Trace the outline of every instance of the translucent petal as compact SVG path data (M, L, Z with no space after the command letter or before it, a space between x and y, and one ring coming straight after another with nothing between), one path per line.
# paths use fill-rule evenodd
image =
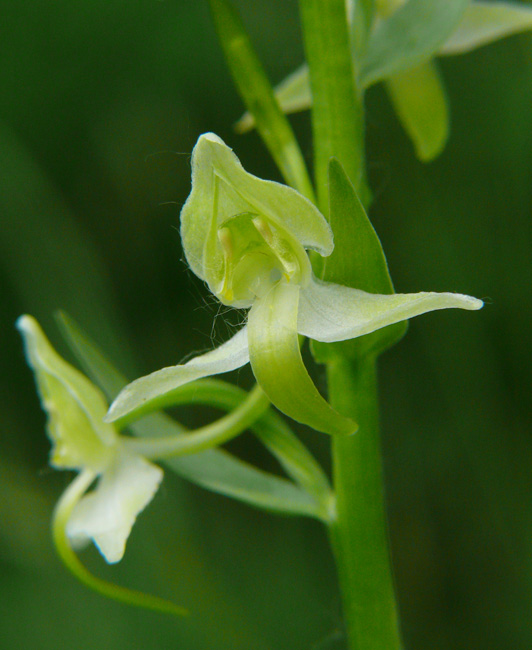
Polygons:
M279 84L275 88L275 95L283 112L287 114L293 113L309 109L312 103L308 65L303 64L287 77ZM238 133L244 133L255 127L254 117L247 111L234 126Z
M318 392L303 364L296 327L300 286L281 281L264 297L256 301L249 313L248 332L250 356L252 368L258 383L276 407L290 417L321 431L332 434L353 434L357 427L354 422L335 411Z
M43 408L48 415L47 430L50 438L54 445L51 463L58 467L78 468L89 467L97 471L107 463L116 440L116 434L113 427L102 421L107 409L105 398L96 386L81 373L62 359L53 348L35 319L26 315L18 318L17 325L24 339L28 362L34 371L37 385Z
M440 49L439 54L450 55L464 53L512 34L522 32L532 28L532 8L523 4L507 2L479 2L471 2L467 8L460 23Z
M410 0L377 25L370 37L362 66L360 78L361 84L365 87L384 79L395 73L406 70L427 60L436 53L458 24L470 0Z
M342 341L364 335L391 324L431 311L449 308L459 308L471 310L481 309L482 301L466 295L451 293L437 293L395 294L388 295L370 294L356 289L315 280L301 292L298 321L298 333L315 340L325 342Z
M303 246L327 255L332 251L333 245L332 233L325 219L314 205L293 189L281 184L260 179L246 172L233 152L215 134L207 133L199 138L192 155L192 190L181 212L181 234L188 263L196 275L208 282L211 287L219 281L220 269L223 264L222 252L217 244L217 231L220 225L235 215L247 214L265 217L275 225L285 230Z
M66 533L76 547L92 538L106 560L110 563L118 562L124 555L125 545L137 516L148 504L154 496L163 477L163 473L161 469L140 457L121 452L114 463L106 470L94 491L83 497L75 507L67 524Z
M120 393L111 406L106 421L113 421L133 413L140 415L144 406L148 407L152 411L154 402L165 397L172 391L187 383L204 377L227 372L238 368L249 362L247 331L244 327L234 336L221 346L200 356L194 358L186 364L163 368L149 375L140 378L127 385Z
M418 158L423 161L429 161L435 158L443 149L447 140L449 132L449 117L447 99L445 89L437 68L434 62L428 61L410 69L388 77L385 81L386 87L396 113L399 119L414 145Z

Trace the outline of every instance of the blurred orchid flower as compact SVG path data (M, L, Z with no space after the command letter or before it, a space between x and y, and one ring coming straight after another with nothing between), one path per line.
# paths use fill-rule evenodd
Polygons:
M433 57L462 54L511 35L532 29L532 8L515 2L471 0L378 0L375 4L375 17L366 43L361 46L356 43L355 2L347 0L346 7L353 38L353 60L360 87L364 90L379 81L383 81L398 117L413 143L418 157L424 161L430 161L443 151L449 132L449 114L445 88ZM277 86L276 95L283 112L290 113L310 109L312 102L308 65L304 64ZM237 131L244 132L254 127L254 119L250 113L246 113L236 124Z
M315 206L293 189L278 183L262 180L246 172L233 152L213 133L200 136L192 154L192 191L181 212L181 234L186 257L193 272L208 284L210 290L223 304L239 308L250 308L246 326L223 345L184 364L161 369L126 386L111 406L106 421L113 421L138 411L184 384L199 378L237 369L250 361L257 381L274 405L295 420L331 434L351 434L357 429L356 424L335 411L319 393L308 374L301 357L299 335L323 342L345 341L429 311L454 307L472 310L482 307L482 301L461 294L429 293L378 295L314 278L306 250L310 249L325 257L333 251L333 236L328 223Z
M92 539L108 563L116 563L123 557L125 545L137 516L152 500L163 477L162 470L142 457L126 450L114 426L103 421L107 406L104 396L85 376L62 359L53 348L35 319L25 314L18 319L17 326L23 336L27 360L34 373L43 409L47 414L47 432L52 444L50 464L55 468L77 470L80 474L67 489L68 498L60 501L68 510L65 523L65 532L73 547L84 545ZM87 492L95 479L99 479L96 488Z

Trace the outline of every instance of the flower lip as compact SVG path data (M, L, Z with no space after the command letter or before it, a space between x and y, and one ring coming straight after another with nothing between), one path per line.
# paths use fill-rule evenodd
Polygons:
M103 420L107 409L107 403L102 393L88 378L58 355L33 317L26 315L19 318L17 325L23 337L28 362L34 373L43 408L48 415L47 430L52 446L50 465L58 469L74 469L80 472L80 479L73 494L69 492L68 502L73 509L62 524L71 542L93 539L107 562L115 562L121 559L132 526L137 516L152 499L162 479L162 470L139 455L127 454L115 426ZM92 491L86 493L96 477L99 482Z
M311 272L308 257L303 247L287 232L264 216L249 212L244 212L230 217L221 223L217 232L217 244L221 250L223 261L223 276L213 289L216 296L225 304L236 307L243 308L251 306L256 299L262 297L279 281L283 278L298 284L307 283Z

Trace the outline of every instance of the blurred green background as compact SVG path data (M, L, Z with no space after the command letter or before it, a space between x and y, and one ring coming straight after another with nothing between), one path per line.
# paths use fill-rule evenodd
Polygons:
M97 573L133 587L171 598L193 611L190 620L173 620L104 600L75 582L55 557L49 533L50 511L70 477L48 469L44 420L13 322L24 311L38 317L55 345L69 358L51 315L60 307L70 313L132 378L226 339L229 329L200 282L186 269L178 235L178 214L190 188L190 151L200 133L213 130L236 150L247 170L265 178L280 179L256 134L235 136L231 125L243 112L218 48L206 2L143 0L60 0L50 3L5 3L0 37L0 285L2 453L0 459L0 648L243 650L340 650L345 648L334 568L323 529L313 521L281 519L203 491L167 473L162 490L135 527L124 562L109 568L93 549L82 558ZM433 165L418 163L380 87L368 95L368 159L375 200L370 214L385 246L397 291L455 290L487 299L482 313L440 312L414 320L404 341L381 360L383 438L391 540L406 648L412 650L531 649L532 643L532 450L530 397L532 346L532 38L523 35L441 63L451 102L452 132L447 150ZM243 15L272 80L277 83L303 59L296 0L239 0ZM248 434L232 444L231 450L272 470L276 467ZM309 116L302 113L292 119L306 157L311 155ZM328 464L326 436L300 431L324 463ZM188 411L181 414L189 425L202 421L203 414Z

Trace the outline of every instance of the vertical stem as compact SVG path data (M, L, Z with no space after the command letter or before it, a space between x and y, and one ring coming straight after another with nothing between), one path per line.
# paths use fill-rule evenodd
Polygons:
M333 468L337 507L336 518L330 528L331 541L336 558L350 650L399 650L401 646L387 537L378 428L378 410L375 359L366 357L353 361L338 354L329 355L327 362L329 397L333 406L344 415L351 417L359 424L359 431L351 437L333 436ZM370 194L365 184L363 107L361 90L357 86L353 63L345 0L299 0L306 53L309 66L313 104L312 119L315 154L315 170L319 205L324 214L329 214L328 165L332 155L338 159L364 202ZM371 21L373 2L365 0L354 15L358 32L354 49L357 53L363 46L364 34ZM334 243L352 256L355 242L340 239Z
M315 173L319 207L324 214L328 214L328 163L332 156L338 158L358 192L364 185L364 146L362 97L356 90L348 28L345 0L299 0L306 55L309 66L313 104L312 109L312 122L315 156Z
M388 543L379 436L376 370L375 358L365 358L354 362L338 358L327 365L330 398L334 407L359 422L359 430L355 435L348 437L335 436L333 440L333 462L334 480L337 502L337 517L330 529L331 541L336 558L343 601L346 626L351 650L399 650L401 646L397 608L395 599Z

